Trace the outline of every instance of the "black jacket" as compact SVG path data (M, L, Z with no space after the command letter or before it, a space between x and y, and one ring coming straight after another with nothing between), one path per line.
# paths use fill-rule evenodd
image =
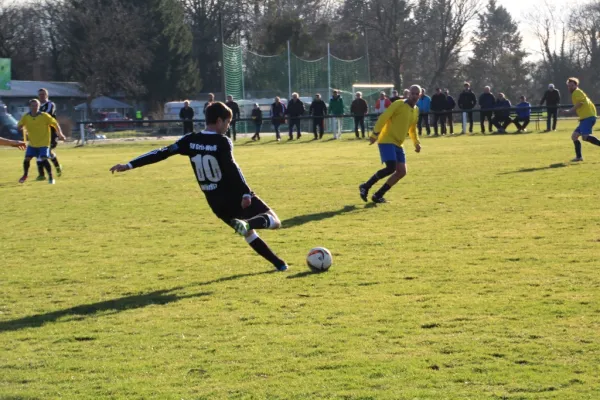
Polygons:
M477 103L477 100L475 94L470 90L466 91L461 92L458 99L458 105L461 110L470 110L474 108Z
M327 104L321 99L317 100L313 100L309 108L309 114L313 116L318 117L327 115Z
M443 93L437 93L432 96L431 101L431 108L430 106L431 111L442 111L446 109L447 105L447 98L445 94Z
M225 103L227 107L228 107L232 110L233 116L232 120L236 120L240 119L240 109L238 105L235 101L230 101L232 102L227 102Z
M258 124L262 123L262 111L259 107L258 109L254 108L252 111L251 116L254 122Z
M287 108L286 113L290 118L302 116L305 112L304 103L299 99L293 100L295 99L291 99L289 100Z
M284 104L280 102L276 104L274 101L271 106L271 115L274 122L281 122L282 118L284 117L285 112L285 108Z
M179 115L180 119L185 120L192 120L194 117L194 111L192 107L188 107L187 110L184 106L183 108L181 108Z
M397 96L393 96L395 97L391 97L389 98L392 103L401 99L401 97Z
M451 95L448 95L447 98L447 103L445 109L446 110L454 110L456 106L456 102L455 101Z
M547 90L544 95L539 105L543 105L545 101L548 107L555 107L560 104L560 93L557 89L553 89L551 90Z
M479 98L479 104L481 109L491 109L495 108L496 104L496 100L495 96L491 93L482 93Z

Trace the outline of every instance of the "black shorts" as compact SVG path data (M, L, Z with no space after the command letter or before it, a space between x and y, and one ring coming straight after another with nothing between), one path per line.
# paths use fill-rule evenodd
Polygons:
M214 201L209 204L215 215L229 225L230 225L232 219L241 219L245 220L270 211L270 207L261 199L254 194L251 199L251 205L244 209L241 206L241 197L238 202L224 201L220 202Z
M51 128L51 139L50 148L53 149L57 147L58 143L58 136L54 129L55 128Z

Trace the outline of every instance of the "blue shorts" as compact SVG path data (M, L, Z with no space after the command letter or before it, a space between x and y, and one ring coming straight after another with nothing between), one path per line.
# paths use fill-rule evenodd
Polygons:
M589 117L579 121L579 125L578 126L575 130L575 132L580 134L583 135L591 135L592 133L592 129L596 122L596 117Z
M27 158L38 158L36 159L48 158L50 157L49 148L50 147L35 147L27 146L25 154L26 159Z
M382 163L388 162L389 161L393 161L404 164L406 163L406 158L405 153L403 147L396 146L395 144L387 143L378 144L381 159Z

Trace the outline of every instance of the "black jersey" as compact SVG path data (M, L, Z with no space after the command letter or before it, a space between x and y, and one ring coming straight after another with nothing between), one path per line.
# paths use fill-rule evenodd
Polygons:
M130 162L131 167L135 168L161 161L176 154L188 156L200 187L213 211L225 204L239 204L244 194L253 194L246 182L242 173L233 156L233 146L228 137L216 133L203 131L199 133L189 133L170 146L147 153L135 159Z
M39 111L44 112L49 114L54 118L56 118L56 108L55 103L52 103L54 102L48 100L48 101L40 105Z

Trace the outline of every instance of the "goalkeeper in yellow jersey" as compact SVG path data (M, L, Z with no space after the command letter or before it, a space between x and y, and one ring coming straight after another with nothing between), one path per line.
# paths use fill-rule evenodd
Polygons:
M378 171L366 182L359 186L360 196L363 201L367 202L369 190L379 180L389 176L386 182L370 199L376 203L385 203L384 194L401 179L407 174L405 153L403 147L403 143L409 134L418 153L422 149L416 132L416 126L419 114L419 110L416 104L421 93L421 87L414 84L410 89L410 93L405 100L392 103L378 119L370 139L370 144L377 142L382 163L386 163L384 168Z
M23 165L24 169L24 174L18 183L24 183L27 179L31 158L37 158L48 173L48 181L51 185L55 183L50 164L48 160L50 156L51 128L56 129L59 139L66 140L56 119L44 112L39 112L40 102L36 98L29 101L30 112L23 115L18 124L18 127L21 131L24 127L28 136L28 144Z

